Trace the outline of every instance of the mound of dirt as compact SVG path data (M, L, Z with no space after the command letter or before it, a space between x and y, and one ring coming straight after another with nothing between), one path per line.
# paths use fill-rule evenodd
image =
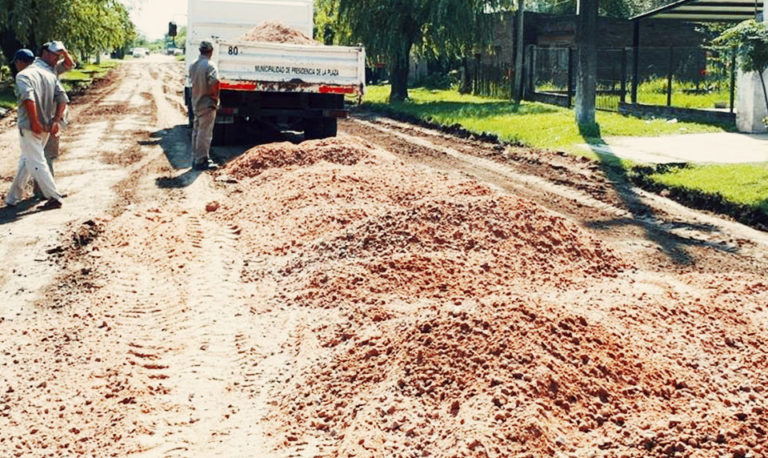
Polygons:
M295 278L296 302L334 308L340 303L359 302L386 304L394 300L440 300L460 304L466 297L482 297L512 288L525 289L544 284L562 288L587 278L614 277L628 266L602 244L562 218L521 199L493 194L479 197L458 193L424 199L404 208L398 208L367 218L308 248L281 271Z
M289 305L336 319L316 319L295 335L295 351L307 356L279 394L277 407L268 418L280 425L286 451L314 441L332 444L326 451L332 456L511 456L542 455L669 456L679 454L761 456L768 422L764 419L767 361L754 336L764 333L759 324L746 320L740 312L762 317L767 290L763 282L697 277L660 280L653 274L638 270L595 236L565 218L524 199L495 190L466 178L409 165L357 138L341 137L330 141L259 146L229 166L228 174L242 178L214 218L238 222L247 258L240 279L275 293L254 304L255 310L280 310Z
M384 323L375 328L358 323L329 334L323 345L337 348L335 360L311 373L301 385L299 395L285 401L283 408L297 420L296 430L346 431L337 456L357 456L373 449L386 456L394 456L407 450L418 456L427 451L452 450L459 456L512 456L533 450L552 456L557 451L575 452L589 440L589 432L600 429L641 435L644 418L636 410L653 411L668 402L669 381L674 378L674 367L642 358L631 343L577 313L542 307L518 297L482 300L475 306L425 310L418 319Z
M239 180L256 176L271 168L281 168L293 166L309 166L320 161L325 161L352 166L362 160L371 158L372 147L364 143L347 139L330 138L328 139L308 141L297 145L287 142L266 144L254 147L232 162L224 169L227 174Z
M322 44L305 35L301 32L279 22L265 22L260 25L253 28L238 38L239 41L281 43L311 45L320 45Z

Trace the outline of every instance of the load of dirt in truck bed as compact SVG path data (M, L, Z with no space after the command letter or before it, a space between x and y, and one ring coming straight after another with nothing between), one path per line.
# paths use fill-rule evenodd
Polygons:
M238 38L239 41L258 42L284 43L289 44L318 45L322 44L305 35L301 32L279 22L266 22L253 28Z
M292 450L309 440L334 444L335 456L420 454L451 450L458 456L509 456L527 452L584 454L596 450L631 456L664 455L696 450L731 454L760 449L768 423L760 413L765 408L766 358L747 340L735 343L733 355L708 342L733 339L722 335L722 327L755 334L755 324L740 320L731 308L742 299L728 297L735 280L703 297L689 292L724 280L694 277L679 281L697 284L674 295L639 273L596 238L564 218L523 199L501 193L473 181L407 165L356 137L254 147L224 170L241 180L215 217L238 222L245 251L261 262L244 265L241 279L275 288L273 298L257 307L320 307L340 313L343 320L317 323L303 337L297 336L297 345L319 347L311 363L286 386L272 420L283 425L284 447ZM736 355L749 369L732 380L697 370L705 365L728 367ZM754 292L748 304L753 309L768 296L768 287L750 277L738 284Z

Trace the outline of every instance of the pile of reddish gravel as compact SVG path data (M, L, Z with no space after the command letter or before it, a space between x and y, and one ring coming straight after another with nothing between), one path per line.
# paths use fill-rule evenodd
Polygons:
M305 35L301 32L294 29L284 24L277 22L265 22L260 25L253 28L238 38L239 41L258 42L265 42L312 45L321 45L320 43Z
M305 167L323 161L346 165L353 165L362 160L371 159L372 155L367 151L368 146L361 143L341 141L334 138L305 142L299 145L286 142L263 145L252 148L228 165L227 173L238 179L249 178L256 176L268 169L287 167Z
M335 310L343 319L315 323L308 336L297 336L298 347L320 347L286 386L271 419L282 424L287 449L312 440L335 444L335 456L496 456L541 455L670 456L676 454L755 456L766 453L768 357L758 343L766 328L741 314L765 314L768 286L752 278L691 278L668 280L671 286L634 268L599 240L571 222L524 199L502 194L475 182L408 165L359 139L343 137L294 145L266 145L252 149L224 170L241 181L215 217L239 223L244 250L257 262L245 265L241 278L275 290L271 302L257 307L318 307Z

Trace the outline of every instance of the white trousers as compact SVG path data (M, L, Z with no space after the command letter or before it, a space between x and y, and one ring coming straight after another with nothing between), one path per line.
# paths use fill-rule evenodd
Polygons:
M30 178L34 178L38 185L44 197L48 199L53 198L62 202L62 198L56 187L54 180L45 158L44 147L48 139L49 133L35 134L30 130L22 129L20 133L21 156L17 173L5 200L8 205L15 205L25 197L25 191Z
M195 113L193 125L192 142L192 161L193 165L203 162L209 158L209 152L212 139L216 115L216 109L210 109L199 113Z

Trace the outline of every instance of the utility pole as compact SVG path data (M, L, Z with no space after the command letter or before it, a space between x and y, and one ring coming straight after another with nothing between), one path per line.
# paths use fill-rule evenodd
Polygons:
M521 103L523 96L523 65L524 43L524 8L525 0L517 0L517 12L515 29L516 33L515 44L515 73L513 91L513 100L517 103Z
M598 0L578 0L576 40L577 50L577 65L576 98L575 110L576 120L581 129L596 126L595 115L596 87L597 79L597 36Z

